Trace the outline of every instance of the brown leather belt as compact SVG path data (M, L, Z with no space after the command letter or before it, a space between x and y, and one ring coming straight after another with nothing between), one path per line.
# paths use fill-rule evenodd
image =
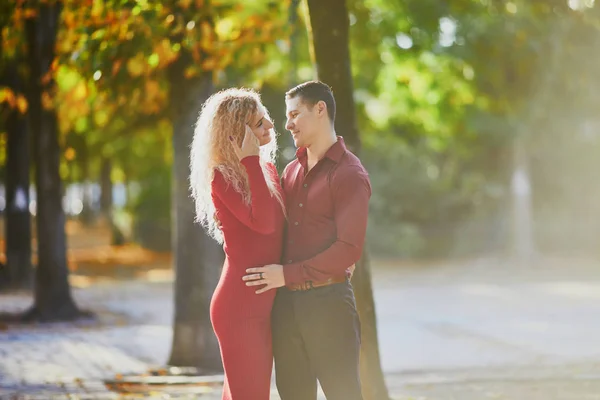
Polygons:
M288 290L295 291L304 291L309 290L315 288L323 287L339 283L345 283L348 279L346 275L343 276L329 278L328 280L319 282L310 281L306 281L302 284L298 284L294 285L286 286Z

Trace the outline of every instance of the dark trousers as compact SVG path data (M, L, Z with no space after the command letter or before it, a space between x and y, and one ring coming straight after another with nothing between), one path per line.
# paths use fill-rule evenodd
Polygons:
M285 288L278 289L272 313L272 331L276 381L278 391L282 400L314 400L317 396L317 379L328 400L362 400L359 372L360 326L352 285L348 282L311 289L307 291L290 291Z

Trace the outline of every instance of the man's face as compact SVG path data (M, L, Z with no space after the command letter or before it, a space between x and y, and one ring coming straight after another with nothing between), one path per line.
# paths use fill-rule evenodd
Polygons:
M296 147L306 147L311 145L317 125L318 119L314 111L315 111L316 107L307 106L300 96L292 98L286 98L286 114L287 118L285 127L292 135Z

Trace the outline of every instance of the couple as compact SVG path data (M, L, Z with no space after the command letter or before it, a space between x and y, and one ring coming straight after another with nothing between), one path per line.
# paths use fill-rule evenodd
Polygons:
M196 207L197 218L211 236L224 245L226 258L221 277L211 301L211 320L220 345L225 375L223 399L244 400L265 400L269 398L271 373L274 359L277 389L282 400L316 399L318 379L328 400L362 400L359 373L360 326L350 279L355 265L361 256L367 224L368 203L371 191L368 175L358 159L345 146L334 130L335 102L331 89L323 82L309 81L286 92L286 129L291 132L297 149L297 158L287 165L280 180L273 162L277 148L272 122L257 93L244 89L228 89L214 95L204 104L196 126L191 151L191 188Z

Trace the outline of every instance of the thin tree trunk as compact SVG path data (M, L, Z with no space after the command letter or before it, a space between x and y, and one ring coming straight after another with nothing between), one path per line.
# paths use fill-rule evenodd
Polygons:
M290 42L290 54L291 68L288 79L291 87L297 85L298 63L298 45L299 32L302 26L299 22L299 16L298 9L300 4L300 0L291 0L289 8L289 15L288 22L291 27Z
M83 207L80 219L86 227L94 223L95 215L92 205L90 170L90 153L88 145L85 138L81 138L81 142L79 146L78 163L81 169L81 175L80 180L82 188L82 199Z
M59 172L60 147L58 141L58 122L55 110L45 108L42 104L42 93L51 91L54 83L52 79L46 84L42 84L42 78L49 70L54 57L54 51L61 5L61 3L39 4L37 17L26 20L26 29L28 48L29 65L31 73L29 96L29 115L34 141L34 152L36 163L38 266L36 271L34 305L24 318L46 321L68 320L76 318L81 315L73 300L68 279L68 272L66 254L65 216L62 206L62 184Z
M525 266L529 265L535 255L534 237L533 228L533 218L530 176L527 157L527 150L525 147L523 135L519 135L513 139L513 168L511 180L512 206L512 255L519 264Z
M511 208L512 224L510 232L510 250L515 261L523 266L530 266L536 256L535 229L534 211L532 205L532 188L527 145L532 132L546 116L550 99L555 96L553 81L559 73L560 61L564 59L566 50L569 44L570 32L573 27L573 23L570 19L558 18L553 25L552 35L547 39L551 54L539 64L540 71L536 76L537 80L534 91L522 113L521 123L517 125L517 134L513 140L512 156L511 191L512 197Z
M115 224L113 212L113 185L111 177L112 167L112 161L108 158L104 157L101 162L100 177L100 187L101 191L100 198L100 208L103 219L110 229L111 233L111 245L123 245L125 242L125 238L119 227Z
M201 226L194 222L195 208L189 192L189 159L195 121L202 104L214 91L211 73L192 80L183 79L183 70L188 61L184 55L169 67L169 78L171 83L170 104L172 108L174 161L173 170L172 208L173 212L173 250L176 275L175 288L175 312L173 338L170 358L168 364L176 366L196 367L201 374L213 374L223 371L218 343L210 322L209 307L211 297L218 281L223 260L223 252L220 246L205 234Z
M6 120L7 142L6 178L5 176L6 190L5 231L6 245L6 259L7 281L1 285L12 288L31 288L33 272L31 260L31 219L29 210L30 162L30 147L29 132L25 116L20 113L18 109L13 109ZM15 66L8 66L7 71L7 84L17 93L22 93L24 89L21 79L16 70Z
M112 164L110 159L106 158L102 158L100 170L100 188L101 192L100 197L100 205L101 215L109 221L111 220L112 200L112 195L113 187L111 178Z
M358 155L360 151L360 139L356 120L349 46L349 19L345 0L308 0L313 49L318 78L332 87L336 99L337 111L335 127L337 134L343 136L350 150ZM368 400L387 400L389 397L380 361L375 309L372 288L369 255L365 245L364 254L357 266L353 281L362 328L361 367L361 376L364 398Z

